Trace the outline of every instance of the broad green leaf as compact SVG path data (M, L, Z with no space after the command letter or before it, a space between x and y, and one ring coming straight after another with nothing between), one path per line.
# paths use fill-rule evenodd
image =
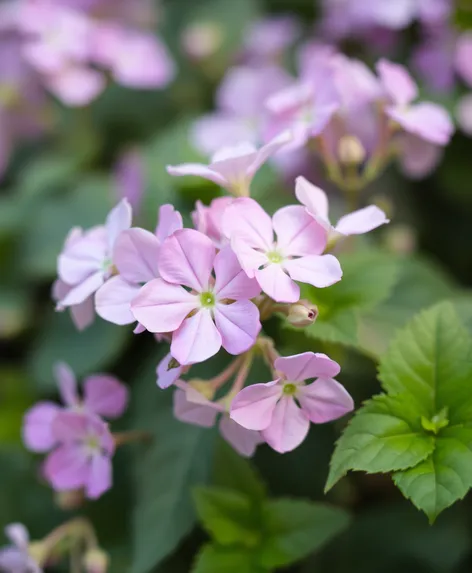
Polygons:
M410 402L407 394L396 396L379 395L367 402L355 415L338 441L330 465L330 470L325 490L329 490L350 470L370 473L395 471L412 467L427 457L434 449L434 437L425 433L421 425L421 419Z
M298 499L283 498L267 502L264 516L265 526L263 546L258 552L259 563L264 567L272 570L277 567L282 567L293 563L320 549L324 545L349 526L350 518L348 513L342 509Z
M196 520L194 505L191 498L191 488L196 485L205 483L210 475L213 440L213 431L181 423L174 418L172 410L172 390L164 392L155 387L155 365L160 356L155 356L148 370L142 373L133 386L133 406L130 423L132 428L147 430L153 435L152 442L136 448L133 464L135 503L132 521L132 532L134 556L130 573L149 573L168 555L174 550L183 537L189 533Z
M194 498L198 516L203 526L208 532L219 544L228 545L238 543L251 547L258 539L260 522L258 513L252 506L252 500L244 495L229 489L200 486L194 489Z
M395 483L406 497L410 499L414 505L428 515L430 522L434 521L441 511L452 505L456 501L464 497L472 485L472 427L451 426L442 430L436 440L434 452L425 460L413 468L403 472L395 473L393 477Z
M233 548L231 547L223 547L210 544L203 547L203 548L197 556L193 567L190 573L268 573L268 570L257 564L255 557L253 553L238 546Z

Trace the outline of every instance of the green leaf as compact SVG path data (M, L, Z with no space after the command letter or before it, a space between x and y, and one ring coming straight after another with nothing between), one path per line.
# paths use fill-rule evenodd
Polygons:
M197 557L193 567L190 573L267 573L267 570L258 565L253 554L238 547L222 547L210 544L203 547Z
M157 389L155 383L155 364L160 359L156 356L149 368L139 378L133 386L134 405L131 414L130 427L147 430L153 435L153 441L149 444L144 444L136 450L133 466L135 501L132 523L133 550L134 556L130 573L148 573L176 548L181 539L190 532L196 520L195 511L190 492L192 487L206 482L210 475L213 439L213 431L181 423L174 418L172 410L172 391L162 392Z
M338 441L330 465L330 470L326 486L326 491L332 488L349 470L364 471L368 473L389 472L412 467L427 457L434 450L434 437L423 432L420 418L412 407L407 395L397 396L380 395L367 402L355 415Z
M267 503L265 507L265 527L263 548L257 552L260 565L271 570L277 567L284 567L297 561L318 550L333 538L338 535L349 525L350 517L348 513L342 509L303 500L282 498Z
M208 532L219 544L228 545L239 543L250 547L257 543L259 536L257 529L259 522L257 513L252 506L251 499L237 492L222 488L200 486L194 489L194 498L198 515L203 525Z
M410 499L415 506L427 514L432 524L440 512L452 505L456 501L464 497L472 485L472 427L453 426L442 430L436 441L434 451L427 459L416 466L406 471L394 474L393 478L395 483L406 497Z

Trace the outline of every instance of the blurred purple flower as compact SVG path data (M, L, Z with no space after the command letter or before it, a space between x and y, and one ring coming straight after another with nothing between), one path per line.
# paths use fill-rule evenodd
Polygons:
M276 16L268 17L252 22L244 36L243 51L243 55L251 61L259 61L276 60L297 40L301 33L301 26L297 19L291 15L282 15Z
M11 543L11 546L4 548L0 548L0 570L10 573L42 573L42 570L36 561L29 553L29 535L25 526L19 523L15 523L8 525L5 529L5 534Z
M136 215L139 211L144 191L145 184L144 161L140 151L137 149L131 149L122 154L115 165L114 172L115 187L117 191L116 200L127 199Z

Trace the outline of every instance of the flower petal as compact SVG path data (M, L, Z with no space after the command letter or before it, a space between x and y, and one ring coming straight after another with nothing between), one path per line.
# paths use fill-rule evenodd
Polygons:
M223 346L228 353L235 355L241 354L253 346L261 329L259 310L256 305L248 300L240 300L228 305L217 304L214 315L216 326L221 336Z
M205 309L201 309L196 314L191 317L186 319L178 329L173 333L171 348L171 354L177 359L180 364L185 365L201 362L206 360L217 353L221 347L222 339L212 319L210 312Z
M214 291L219 300L224 299L238 300L241 299L250 299L260 294L260 287L258 283L255 279L250 279L241 267L237 257L231 248L227 246L218 253L215 258L214 265L216 280L215 279Z
M255 157L246 171L246 175L251 178L265 162L282 148L291 142L292 138L291 132L287 130L278 135L258 150Z
M295 256L318 255L322 253L326 247L328 234L327 230L312 216L307 211L303 206L291 205L280 209L273 215L273 226L277 236L277 245L285 255Z
M277 403L282 395L282 387L279 383L279 379L266 383L260 383L245 387L232 399L230 410L230 418L248 430L263 430L271 424L273 413Z
M90 499L98 499L101 495L112 487L112 464L109 457L101 454L95 454L90 461L90 466L86 482L85 484L87 497Z
M57 441L52 434L52 423L56 416L61 410L59 406L51 402L39 402L25 413L22 430L22 436L25 446L31 451L41 453L47 452L53 448Z
M224 188L227 184L225 177L211 167L202 164L194 163L185 163L177 166L167 166L166 168L168 173L173 176L188 176L188 175L200 177L209 180Z
M24 525L20 523L13 523L5 527L5 534L14 546L24 551L27 551L30 537L28 531Z
M115 276L109 280L99 288L95 295L95 306L97 314L105 320L118 325L125 325L135 322L135 318L131 310L131 303L136 297L141 290L141 286L135 284L131 284L121 278L121 276Z
M75 306L84 302L88 297L94 293L101 287L105 280L103 271L99 270L72 288L68 293L58 304L63 307Z
M303 353L286 357L281 357L275 360L274 365L276 369L284 373L287 380L292 381L299 382L314 378L322 377L331 378L337 376L341 370L339 364L332 360L326 355L321 353L305 352Z
M174 284L184 285L193 289L198 292L205 291L208 287L216 252L215 248L211 240L203 234L192 229L177 230L173 235L166 239L162 245L159 258L159 270L163 279Z
M103 262L106 258L108 249L105 231L105 227L97 227L89 231L84 235L71 243L68 242L62 253L58 256L58 272L59 278L69 285L75 285L82 282L88 277L102 268Z
M156 236L148 231L140 228L131 228L121 233L116 241L113 252L113 261L123 279L131 283L144 283L159 277L158 264L158 259L160 247L160 243Z
M168 237L174 233L174 232L183 228L183 222L181 214L170 204L164 204L159 209L158 224L155 230L155 235L160 243L161 243Z
M446 145L452 137L454 130L454 125L447 111L441 106L437 104L428 102L422 102L406 109L390 107L386 109L386 113L395 121L399 124L408 132L416 135L429 142L440 145Z
M381 209L374 205L372 205L355 211L340 218L335 228L336 231L346 236L362 234L366 233L384 224L389 223L389 220Z
M142 324L145 328L151 332L173 332L180 326L187 315L198 306L197 297L188 292L183 288L177 285L170 284L161 279L154 279L141 288L140 292L131 304L131 310L136 320Z
M51 431L54 439L62 443L73 443L82 441L87 434L89 426L90 415L86 413L62 410L54 417L52 424Z
M87 410L102 417L111 418L117 418L123 414L128 404L128 390L125 385L113 376L102 374L97 374L86 378L84 382L84 404Z
M264 442L260 432L246 429L234 421L226 415L223 415L219 425L219 429L222 436L241 456L251 458L254 454L258 445Z
M266 254L259 251L250 246L244 238L234 234L231 240L231 248L236 255L240 265L249 278L254 278L257 270L268 262Z
M79 304L69 307L71 317L74 324L76 328L80 331L84 330L93 323L95 316L94 296L90 296Z
M54 364L53 369L54 376L57 382L62 401L66 406L71 407L75 406L79 404L79 398L77 388L77 382L76 377L70 366L63 362L58 362Z
M211 406L210 405L195 403L188 400L185 391L180 389L174 391L173 400L173 411L176 419L182 422L209 428L214 426L219 411Z
M168 388L178 380L184 369L178 364L174 367L170 367L171 362L177 362L172 356L169 352L159 363L156 370L157 378L157 384L159 388L164 389Z
M380 77L381 82L387 94L396 105L405 106L409 104L418 97L418 89L416 84L406 68L401 65L393 63L385 59L381 59L376 66L377 71Z
M267 428L262 431L262 436L273 449L280 453L285 453L294 449L300 445L308 434L310 423L307 417L297 405L292 397L284 396L278 403L274 411L271 423Z
M273 241L273 237L272 220L260 205L255 200L248 198L238 198L229 205L224 212L222 225L223 231L227 237L231 239L235 234L250 247L266 251L271 248Z
M300 297L300 290L298 286L284 271L280 264L269 264L266 268L256 271L255 275L263 291L274 300L277 302L284 302L288 303L297 302ZM286 261L285 266L293 261Z
M67 444L59 447L48 456L44 465L44 474L55 490L60 491L64 491L78 489L86 484L89 474L89 465L87 455L81 447L74 444Z
M299 202L305 206L310 214L316 216L325 221L325 225L329 228L330 227L329 218L329 205L327 195L322 189L311 183L307 179L302 176L296 177L295 194Z
M284 266L292 279L305 283L310 284L318 288L322 288L330 286L341 280L342 276L342 270L338 260L332 255L311 255L283 262Z
M105 226L107 233L109 249L112 253L115 242L122 231L130 228L132 220L132 209L127 199L125 198L120 201L110 212L107 217Z
M298 387L297 398L303 411L310 420L314 423L323 423L340 418L354 409L354 403L352 398L345 388L335 380L328 378L320 378L311 384L304 386Z

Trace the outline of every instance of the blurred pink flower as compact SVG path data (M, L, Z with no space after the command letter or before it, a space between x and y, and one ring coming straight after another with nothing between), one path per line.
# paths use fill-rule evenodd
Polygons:
M408 177L412 179L421 179L429 175L438 165L443 155L443 147L430 142L409 133L402 133L397 141L398 145L399 161L402 172Z
M43 573L37 562L29 553L29 535L25 526L19 523L14 523L9 525L5 529L5 534L11 543L11 546L0 548L0 569L8 573Z
M311 423L325 423L336 419L353 410L354 406L352 398L342 385L333 379L340 371L339 365L323 354L316 354L311 351L296 355L279 358L275 361L274 367L282 375L272 382L255 384L245 388L238 393L231 403L230 415L233 420L248 430L260 431L263 438L271 447L280 453L291 451L300 445L307 435ZM315 378L313 383L306 385L304 380Z
M278 15L265 18L252 22L244 35L243 55L251 61L263 61L272 59L276 60L297 40L301 33L301 27L296 18L291 15Z
M145 183L145 172L144 159L139 149L133 148L123 152L115 164L113 172L118 200L127 199L131 206L134 213L138 212L143 198Z
M466 84L470 87L472 87L472 32L464 32L458 39L456 45L455 62L456 70Z

